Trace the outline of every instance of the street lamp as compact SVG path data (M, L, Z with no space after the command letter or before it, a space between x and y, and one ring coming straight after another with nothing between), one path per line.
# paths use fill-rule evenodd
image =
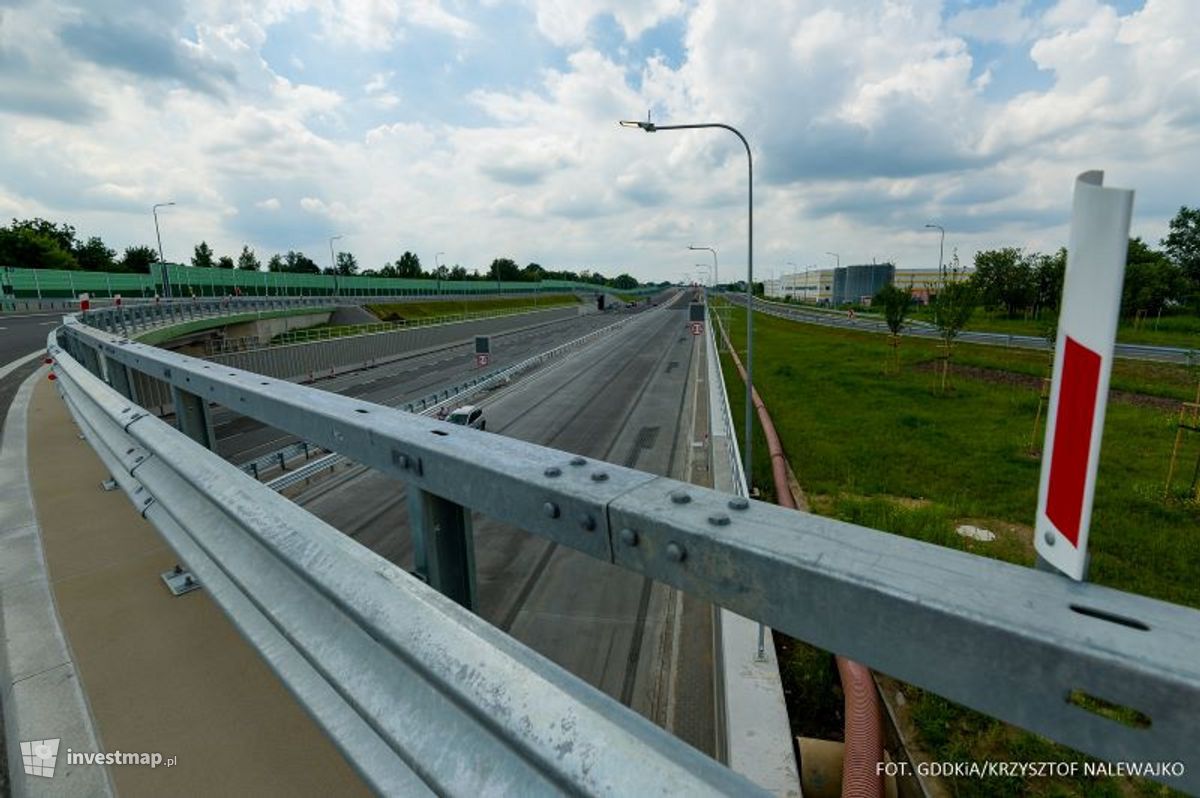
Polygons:
M688 249L695 251L708 251L711 253L713 260L712 276L714 287L719 281L718 262L716 250L712 247L689 245Z
M840 269L840 254L833 252L828 252L828 251L824 254L830 255L835 257L836 261L836 267Z
M435 275L437 279L437 293L440 297L441 291L440 285L441 277L441 266L439 260L440 256L446 254L443 252L437 252L435 255Z
M154 219L158 246L160 258L160 263L165 263L158 219L157 214L157 208L162 207L174 206L176 203L172 201L170 202L155 204L152 207L152 212ZM165 266L162 271L164 297L171 298L171 292L169 280Z
M739 138L746 151L748 171L748 253L746 294L747 328L747 353L745 397L745 433L743 455L745 475L748 487L752 480L753 406L752 398L753 386L753 196L753 163L751 150L745 136L734 127L721 123L709 123L674 125L658 125L649 121L619 121L621 127L638 128L650 134L662 130L678 130L720 128L731 132ZM762 645L760 628L760 651Z
M331 267L334 280L335 292L335 296L339 295L338 280L336 261L334 254L333 242L344 237L342 234L340 234L329 238L329 244L331 260Z
M943 264L945 229L941 225L930 223L925 225L925 228L933 229L937 229L941 232L939 248L939 273L944 283L945 277Z

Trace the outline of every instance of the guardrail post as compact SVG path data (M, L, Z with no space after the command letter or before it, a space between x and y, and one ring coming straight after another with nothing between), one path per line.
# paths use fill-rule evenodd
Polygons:
M470 511L460 505L409 484L408 490L408 509L414 553L415 573L435 589L466 608L474 610L476 602L476 587L473 536Z
M173 386L171 389L178 429L191 439L211 450L215 450L215 439L210 412L207 401L202 397Z
M107 377L108 384L124 397L133 402L138 401L131 373L127 366L100 353L99 357L104 361L104 370ZM94 350L90 350L93 355L97 354Z

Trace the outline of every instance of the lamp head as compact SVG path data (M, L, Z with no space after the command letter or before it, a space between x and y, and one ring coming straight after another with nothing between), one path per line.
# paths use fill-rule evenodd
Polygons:
M623 120L618 123L621 127L635 128L639 128L648 133L656 132L656 127L653 122L645 121L638 121Z

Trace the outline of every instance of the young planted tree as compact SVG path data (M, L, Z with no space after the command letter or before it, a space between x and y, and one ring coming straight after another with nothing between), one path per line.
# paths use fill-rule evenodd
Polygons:
M211 268L214 264L214 258L212 249L205 241L201 241L199 244L195 245L191 265L200 268Z
M237 261L237 266L238 270L257 271L261 268L261 263L253 250L248 245L244 245Z
M943 286L931 297L930 304L932 320L939 333L944 351L941 384L941 393L946 392L949 363L954 342L969 320L978 303L976 288L970 281L954 281Z
M896 373L900 370L898 350L900 339L900 335L912 305L912 292L911 287L901 288L893 284L889 284L880 289L873 300L872 305L882 307L886 322L890 332L890 341L893 352L893 357Z

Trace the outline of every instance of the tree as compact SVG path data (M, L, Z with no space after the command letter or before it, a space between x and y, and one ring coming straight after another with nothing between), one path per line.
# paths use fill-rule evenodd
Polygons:
M611 282L612 286L621 290L629 290L637 288L639 284L637 280L627 273L622 273Z
M463 266L456 264L450 271L450 279L457 280L464 280L468 279L468 275L467 270Z
M972 278L975 282L980 299L987 308L1003 307L1010 318L1016 315L1017 311L1029 306L1034 294L1033 271L1029 262L1017 248L1008 247L997 250L979 251L975 256L975 271Z
M344 276L351 276L357 273L359 268L356 259L351 252L338 252L336 256L336 274Z
M284 257L284 272L298 273L319 274L321 271L317 264L301 252L290 250Z
M280 272L285 271L285 265L282 256L275 252L269 259L267 265L267 270L271 272Z
M107 247L99 237L93 236L84 243L78 246L73 253L80 268L86 271L112 271L117 268L115 251Z
M235 268L235 263L232 257L224 255L218 259L216 264L218 268L231 270Z
M421 278L423 274L419 257L415 254L406 250L402 255L395 263L396 272L398 277L405 278Z
M971 317L978 302L977 286L971 281L953 281L941 287L929 302L933 323L937 329L944 348L941 391L945 393L950 358L954 341Z
M395 266L392 263L388 262L377 272L380 277L391 278L395 278L399 276Z
M191 262L191 266L201 268L211 268L214 262L213 253L209 246L204 240L194 247L194 253Z
M901 288L893 284L889 284L882 287L873 298L872 306L882 306L887 325L891 333L891 343L894 355L896 370L899 371L899 359L898 350L900 333L903 328L905 319L912 305L912 292L911 287Z
M1163 253L1150 248L1138 236L1129 241L1122 295L1121 311L1123 315L1134 316L1140 311L1150 314L1160 313L1171 301L1182 299L1186 292L1186 280L1184 271Z
M539 264L532 262L524 267L521 271L521 279L533 282L538 282L546 278L546 270Z
M1200 208L1190 208L1183 206L1169 224L1169 233L1161 242L1171 260L1179 267L1195 288L1200 289Z
M127 247L121 261L121 267L123 271L134 273L150 274L151 265L159 261L158 252L153 247L141 246Z
M1051 309L1056 313L1061 301L1067 254L1065 248L1060 248L1057 253L1050 255L1039 254L1032 256L1033 265L1033 299L1035 311L1040 314L1042 310Z
M0 229L0 267L73 270L79 267L73 252L75 242L73 229L66 225L61 229L52 223L39 219L20 221L14 219L11 225Z
M237 261L237 267L240 270L257 271L261 269L261 263L254 251L248 245L244 245Z
M510 258L498 258L493 260L489 268L489 276L498 281L516 281L521 279L520 270L516 263Z

